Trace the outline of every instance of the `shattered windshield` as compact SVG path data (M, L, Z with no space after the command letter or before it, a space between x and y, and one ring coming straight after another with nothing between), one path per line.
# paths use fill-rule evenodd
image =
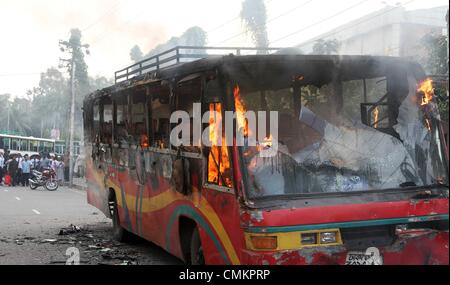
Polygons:
M239 103L245 111L278 111L278 129L276 154L271 157L261 157L261 149L273 147L275 141L265 142L259 141L257 146L243 146L243 152L250 198L278 195L316 193L348 192L402 188L407 187L440 184L448 184L445 158L441 146L438 124L439 116L432 101L425 102L428 95L418 91L424 83L418 81L411 75L405 75L403 84L398 84L399 77L378 74L374 76L360 77L340 76L339 73L323 81L308 80L307 75L291 77L284 86L258 88L258 80L251 82L241 82L244 86L239 86ZM272 141L272 130L268 130L266 138Z

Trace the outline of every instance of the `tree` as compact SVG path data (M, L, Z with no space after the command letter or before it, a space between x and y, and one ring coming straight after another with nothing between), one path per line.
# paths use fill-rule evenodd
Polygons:
M188 29L179 37L173 37L166 42L157 46L153 49L143 58L147 58L156 55L165 51L173 48L177 46L197 46L201 47L206 45L207 41L207 33L201 27L195 26ZM185 53L199 53L198 51L186 50Z
M437 35L430 33L432 34L427 34L420 40L421 44L425 49L426 53L421 59L421 63L424 67L428 74L448 74L447 53L447 40L446 36L442 35Z
M340 45L339 41L335 39L326 40L320 39L314 43L312 54L323 55L325 55L338 54Z
M130 57L132 61L137 62L141 61L143 58L143 54L139 46L137 45L135 45L130 51Z
M420 41L422 45L425 49L425 55L419 61L424 67L426 72L431 75L441 75L448 74L447 44L447 40L446 36L440 35L436 35L431 33L424 36ZM435 91L437 103L438 104L442 120L448 122L449 118L448 111L449 113L448 83L446 84L435 84Z
M256 46L260 48L267 48L269 45L267 30L267 14L265 5L263 0L245 0L242 5L240 16L246 27L247 31L252 34L252 39Z

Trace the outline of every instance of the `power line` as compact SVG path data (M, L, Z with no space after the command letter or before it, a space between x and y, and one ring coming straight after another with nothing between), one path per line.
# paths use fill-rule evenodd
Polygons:
M381 16L390 12L394 10L405 6L411 4L411 3L417 1L415 0L411 0L404 3L400 6L396 6L381 13L377 13L377 14L365 19L363 19L353 25L345 27L341 29L334 31L328 33L317 39L315 39L309 40L301 44L306 44L313 41L324 40L324 39L337 34L341 32L354 27L361 24L380 16Z
M240 14L235 17L223 23L208 31L206 32L209 33L213 32L231 23L240 18L241 18L241 16ZM273 1L274 0L267 0L266 2L265 0L265 5L266 5Z
M116 1L112 8L107 11L107 12L103 14L93 22L85 27L86 28L82 29L82 32L84 32L90 29L95 26L102 21L103 21L104 18L109 15L116 11L117 11L118 5L119 7L122 1L123 0L120 0Z
M327 21L344 13L365 3L369 1L370 0L364 0L355 4L332 15L326 18L316 22L312 24L302 28L294 32L282 37L270 42L270 44L275 43L282 40L292 36L301 32L308 29Z
M295 7L290 9L290 10L283 13L274 17L274 18L269 19L266 23L267 24L285 16L292 13L300 8L301 8L312 2L312 0L309 0ZM245 31L238 34L232 36L214 45L219 45L230 40L242 35L243 34L247 33Z
M20 77L29 76L40 75L41 73L42 72L37 73L37 72L35 73L20 73L4 74L0 74L0 77Z

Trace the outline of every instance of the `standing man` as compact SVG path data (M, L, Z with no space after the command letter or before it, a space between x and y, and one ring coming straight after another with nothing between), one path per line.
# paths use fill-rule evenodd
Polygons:
M31 170L32 162L29 160L28 155L25 155L23 160L21 161L22 175L21 177L22 181L21 180L22 186L28 186L29 184L29 183L28 179L30 178L30 174Z
M22 164L23 158L21 154L19 152L16 159L18 167L16 174L15 181L15 185L20 185L22 182Z
M18 159L17 155L13 154L12 156L11 154L11 158L12 159L8 160L8 175L10 176L11 180L11 184L12 186L16 186L18 183L17 179L18 175L17 176L18 170Z
M3 155L3 151L0 151L0 185L3 185L3 175L4 169L3 171L5 164L5 159Z

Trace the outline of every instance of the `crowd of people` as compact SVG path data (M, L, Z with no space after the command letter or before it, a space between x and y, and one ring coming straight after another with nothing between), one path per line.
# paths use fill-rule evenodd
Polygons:
M60 184L65 180L65 164L61 157L50 154L34 155L30 157L26 154L23 156L19 153L10 154L8 150L4 152L0 150L0 185L9 186L29 186L29 180L33 174L32 170L36 170L41 171L45 169L52 169L55 171L57 180Z

